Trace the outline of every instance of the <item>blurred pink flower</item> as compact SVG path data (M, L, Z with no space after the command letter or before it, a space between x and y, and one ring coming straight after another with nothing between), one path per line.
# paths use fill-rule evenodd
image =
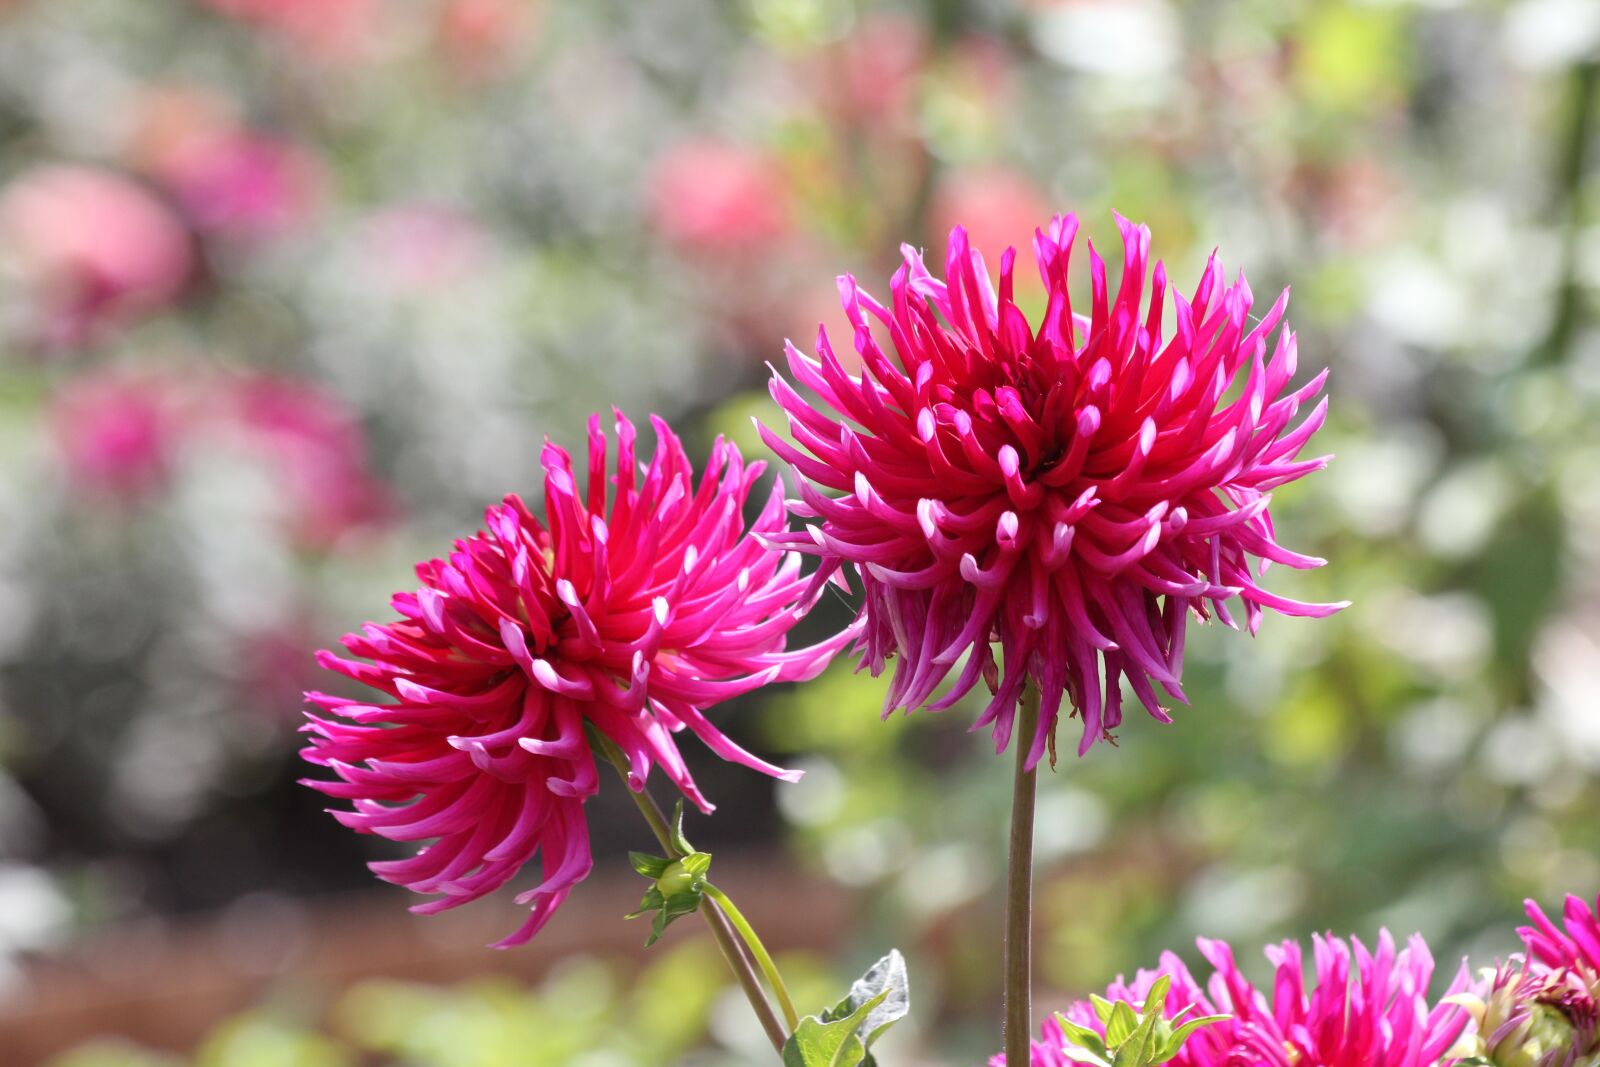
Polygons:
M864 17L850 36L808 58L805 72L824 108L838 121L849 125L881 128L909 127L913 121L918 78L927 61L928 41L922 24L916 19L903 14L881 13Z
M1091 244L1092 316L1072 313L1067 271L1078 222L1069 214L1035 232L1034 251L1050 300L1036 331L1013 301L1015 251L1002 256L999 294L962 228L952 231L943 281L908 247L886 308L846 276L838 284L864 369L858 378L844 372L824 329L816 339L820 363L787 346L790 372L818 398L811 403L775 373L770 392L786 413L793 444L762 426L762 439L796 469L809 527L773 537L775 543L821 557L818 582L850 564L864 586L862 659L875 675L899 656L884 709L948 708L984 678L994 695L973 729L992 724L997 750L1007 747L1025 681L1037 685L1042 709L1035 736L1022 738L1031 767L1052 743L1061 702L1083 720L1080 755L1121 723L1123 677L1154 718L1171 721L1152 687L1157 682L1179 701L1184 639L1189 614L1234 625L1227 601L1239 605L1253 634L1266 607L1291 615L1325 616L1343 605L1305 604L1269 593L1256 583L1268 560L1300 568L1323 563L1278 546L1268 511L1271 490L1323 467L1327 458L1294 459L1325 419L1325 402L1290 429L1302 406L1320 391L1326 372L1291 391L1297 352L1294 333L1284 329L1269 361L1267 341L1283 317L1287 293L1258 321L1251 321L1252 294L1242 277L1230 286L1214 256L1191 300L1175 293L1177 336L1161 342L1168 281L1159 261L1142 323L1150 232L1118 217L1125 247L1124 270L1114 298L1108 293L1105 266ZM890 340L891 360L873 327Z
M1049 204L1044 194L1027 174L1004 166L969 166L950 170L941 177L930 208L931 240L934 244L958 226L964 229L972 248L1027 247L1039 219L1049 215ZM1037 284L1030 274L1024 276L1022 284Z
M656 160L647 179L648 214L657 231L675 244L692 251L719 253L757 250L790 231L788 192L780 169L773 160L751 148L717 140L692 140L675 145Z
M458 78L467 82L479 82L510 72L523 52L542 14L542 5L536 0L445 0L439 15L438 39L441 55Z
M386 519L394 509L388 490L368 469L361 426L342 400L315 383L265 374L228 375L202 370L169 368L140 372L115 369L87 373L65 386L53 409L55 435L71 485L81 493L128 499L164 490L182 450L227 448L246 462L262 467L273 482L288 536L305 545L318 548Z
M348 59L358 54L378 15L376 0L201 0L207 6L233 19L278 33L290 44L312 55L326 59Z
M313 383L268 375L249 375L232 382L223 402L213 411L211 424L217 433L237 438L243 450L260 457L282 489L286 517L294 538L309 545L327 545L350 533L383 520L393 509L387 488L372 475L366 461L364 436L354 415L339 398Z
M78 492L120 501L132 501L164 487L174 447L186 427L183 399L165 377L114 370L84 376L68 384L52 404L51 421L69 481Z
M76 165L51 165L25 172L0 194L0 253L13 259L21 275L22 288L32 302L37 340L50 348L81 346L101 339L108 330L171 302L190 277L194 261L189 237L170 210L152 194L128 178L111 171Z
M1296 1067L1434 1067L1469 1023L1468 1011L1442 1000L1434 1007L1427 996L1435 964L1423 939L1414 935L1398 954L1389 933L1381 930L1375 954L1354 938L1348 943L1331 935L1313 938L1314 978L1307 987L1300 944L1288 940L1265 951L1276 973L1270 993L1259 991L1242 975L1226 942L1202 939L1196 943L1214 971L1203 988L1175 954L1164 953L1156 970L1139 972L1130 984L1120 978L1105 991L1106 999L1142 1006L1154 982L1164 974L1172 983L1163 1011L1169 1018L1190 1007L1190 1015L1230 1014L1230 1019L1203 1027L1190 1036L1170 1067ZM1054 1017L1043 1025L1043 1040L1032 1043L1031 1067L1071 1067L1066 1038ZM1090 1002L1076 1002L1064 1014L1072 1022L1105 1034ZM1473 988L1464 962L1446 995L1459 994ZM1005 1055L992 1057L990 1067L1004 1067Z
M489 259L490 242L486 233L467 215L443 206L419 202L393 205L369 217L362 231L363 244L370 267L397 289L425 292L446 286L466 276Z
M320 163L309 151L274 135L249 128L242 122L232 101L209 89L183 85L159 85L141 92L132 113L126 153L132 165L170 192L192 225L202 232L249 238L268 237L303 225L316 209L325 180Z
M237 130L192 139L167 162L164 177L197 229L239 237L258 238L279 234L305 224L316 208L323 182L320 164L304 149L267 135Z
M539 854L544 881L517 897L533 914L501 947L527 942L592 868L584 806L600 781L586 728L597 730L619 748L630 764L629 784L638 792L656 765L691 802L709 811L673 739L685 728L723 758L783 779L797 777L741 749L705 717L704 709L772 682L805 680L820 672L848 634L802 650L784 652L787 633L808 605L798 556L766 550L759 538L782 530L787 518L779 486L747 532L742 512L763 465L744 463L734 447L717 439L698 484L678 438L656 418L657 449L640 482L633 427L618 413L615 475L598 415L590 420L587 481L581 484L567 452L550 443L544 449L546 525L514 495L486 512L486 529L458 542L449 557L418 566L422 589L392 599L400 619L345 636L343 643L359 660L322 653L323 666L383 692L396 703L376 704L313 692L307 699L333 718L312 717L306 759L332 769L339 781L306 783L355 807L335 815L345 826L402 841L433 840L412 858L372 864L379 877L440 898L412 909L432 914L481 898L509 882Z

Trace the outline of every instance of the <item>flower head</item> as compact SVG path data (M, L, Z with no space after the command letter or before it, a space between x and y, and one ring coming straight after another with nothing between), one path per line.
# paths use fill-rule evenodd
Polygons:
M1477 1059L1502 1067L1591 1067L1600 1064L1600 979L1581 968L1563 967L1554 971L1539 964L1519 961L1498 967L1492 974L1488 997L1464 996L1457 998L1473 1016L1477 1029L1467 1050Z
M1427 996L1434 965L1426 944L1416 935L1399 952L1387 931L1382 931L1374 953L1355 938L1348 942L1330 935L1313 938L1314 981L1306 985L1301 945L1291 940L1265 950L1275 972L1271 993L1256 989L1241 973L1226 942L1200 939L1197 946L1214 970L1203 987L1173 953L1164 953L1156 970L1139 972L1131 983L1120 979L1108 988L1105 998L1141 1006L1155 981L1165 975L1172 983L1163 1008L1168 1016L1228 1014L1232 1018L1198 1029L1171 1062L1174 1067L1313 1067L1432 1067L1456 1041L1470 1021L1468 1011L1444 1000L1432 1007ZM1032 1045L1032 1067L1070 1067L1066 1036L1053 1018L1044 1025L1042 1039ZM1069 1021L1104 1034L1104 1026L1089 1002L1078 1002L1065 1013ZM1464 964L1446 997L1468 990L1471 981ZM1003 1067L1004 1056L991 1059L991 1067Z
M1214 256L1190 299L1173 291L1175 335L1161 341L1168 289L1164 265L1156 263L1144 314L1149 231L1118 218L1125 246L1124 272L1114 297L1091 243L1092 314L1074 315L1068 291L1068 263L1078 223L1069 214L1035 232L1034 250L1049 298L1041 321L1032 327L1014 301L1013 250L1002 257L999 293L961 227L952 232L942 281L908 248L885 307L844 276L839 287L863 370L858 378L845 371L824 329L815 361L788 346L789 369L822 403L809 403L779 375L770 388L787 415L794 444L763 428L763 439L800 474L803 512L821 521L777 541L820 556L819 581L850 563L865 587L863 662L877 674L891 655L900 657L884 708L949 707L984 677L995 694L977 725L992 725L998 749L1006 747L1025 680L1039 686L1043 711L1027 757L1036 764L1052 735L1063 698L1083 720L1081 754L1120 723L1122 678L1156 719L1169 721L1154 686L1179 699L1186 618L1216 616L1231 626L1238 610L1253 633L1265 609L1321 617L1343 606L1299 603L1266 591L1257 583L1268 562L1311 568L1323 562L1278 546L1268 511L1271 490L1323 466L1327 458L1295 459L1325 417L1324 403L1290 426L1321 388L1326 373L1295 389L1296 337L1284 329L1268 359L1268 339L1283 317L1287 293L1259 321L1251 319L1252 295L1242 276L1230 285ZM954 673L948 693L935 692Z
M308 700L334 718L312 717L306 759L333 769L340 781L307 783L355 808L334 814L345 826L403 841L435 840L410 858L373 864L381 878L441 897L413 909L430 914L476 900L506 884L538 855L544 881L518 897L533 913L501 946L523 943L535 934L592 866L583 803L599 786L586 728L602 733L625 755L636 791L656 765L693 803L708 811L673 738L685 728L723 758L783 779L797 777L744 751L706 719L705 708L768 683L814 677L849 634L803 650L784 651L786 635L807 605L797 555L772 552L751 534L773 536L787 521L780 486L747 532L741 511L762 470L719 438L698 484L679 440L657 419L657 452L640 480L633 427L618 413L616 474L608 477L608 442L595 415L589 426L587 483L580 483L566 451L547 443L543 456L547 521L542 524L515 495L488 510L484 530L458 542L451 555L418 566L421 589L392 599L398 619L343 638L355 660L323 652L321 664L386 694L393 702L376 704L313 692Z

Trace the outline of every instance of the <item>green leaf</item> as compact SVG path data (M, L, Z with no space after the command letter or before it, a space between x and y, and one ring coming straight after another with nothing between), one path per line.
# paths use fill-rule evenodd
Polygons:
M863 1042L868 1049L880 1035L896 1022L905 1017L910 1008L908 975L904 958L898 950L891 949L889 953L876 962L853 984L843 1004L848 1005L851 1013L868 1002L877 1004L865 1018L862 1025Z
M830 1020L815 1016L804 1017L783 1048L784 1067L859 1067L866 1058L866 1047L856 1032L877 1007L889 997L891 990L887 988L861 1004L844 1017Z

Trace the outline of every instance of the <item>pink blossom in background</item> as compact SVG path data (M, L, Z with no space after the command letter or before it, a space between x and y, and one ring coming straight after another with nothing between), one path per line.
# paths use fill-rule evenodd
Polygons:
M302 148L267 135L239 130L194 138L166 162L165 178L185 212L199 230L247 238L268 237L298 228L309 221L320 199L324 176L316 159Z
M89 374L67 384L51 407L51 423L70 484L80 493L123 501L138 499L163 487L168 479L173 449L187 427L185 405L180 393L166 377L114 370Z
M485 529L457 542L448 557L419 565L420 590L394 596L395 621L369 624L342 639L353 660L323 652L322 666L380 691L392 704L314 693L307 760L333 770L338 781L307 781L309 786L354 805L334 815L348 827L402 841L433 841L411 858L372 864L379 877L440 898L412 909L432 914L481 898L506 884L538 856L544 879L517 898L532 914L501 946L524 943L540 930L592 865L583 803L599 789L599 772L585 729L598 730L626 755L631 788L642 791L654 766L701 810L709 810L673 738L686 729L720 757L783 779L797 777L743 750L705 717L706 708L773 682L806 680L820 672L849 633L810 648L785 652L786 635L810 603L798 556L770 551L760 541L784 528L787 516L779 486L748 531L742 512L763 465L745 464L734 447L718 438L697 485L683 446L663 421L653 418L658 447L641 480L633 426L617 413L615 468L597 415L589 422L587 478L581 482L566 451L548 442L543 452L546 522L541 522L516 495L487 510Z
M928 41L920 21L902 14L881 13L864 17L849 36L806 59L804 74L823 106L836 120L847 125L880 128L910 127L914 120L918 79L928 59Z
M193 227L202 232L242 238L270 237L307 224L321 201L325 178L319 161L305 149L272 134L250 128L242 122L232 101L208 88L181 85L161 85L141 93L129 119L131 133L125 151L132 164L169 192Z
M720 253L757 250L788 232L791 224L784 175L775 161L754 149L727 142L705 139L682 142L668 150L654 162L647 180L647 211L652 224L666 239L690 251Z
M51 165L25 172L0 193L0 255L13 262L20 277L21 289L31 303L37 341L50 348L75 347L99 341L109 331L173 301L190 277L194 263L189 236L167 206L137 183L113 171L77 165Z
M327 545L352 532L382 521L393 511L388 489L371 474L367 464L364 436L353 412L337 397L314 383L266 375L250 375L232 382L214 413L212 426L217 433L235 438L243 452L259 457L281 488L285 513L294 538L309 545Z
M1370 951L1356 938L1348 942L1330 935L1313 938L1313 978L1307 985L1301 945L1291 940L1265 950L1275 972L1270 992L1256 989L1241 973L1227 942L1200 939L1196 944L1213 970L1203 987L1174 953L1164 953L1156 970L1139 972L1130 984L1120 978L1105 991L1106 999L1142 1006L1153 983L1164 974L1172 983L1163 1011L1169 1018L1192 1006L1191 1017L1226 1013L1233 1017L1198 1029L1169 1064L1176 1067L1433 1067L1463 1033L1471 1017L1463 1008L1427 997L1435 965L1423 938L1414 935L1398 953L1388 931L1381 931L1375 951ZM1066 1038L1053 1017L1042 1026L1042 1040L1032 1043L1031 1067L1071 1067ZM1105 1034L1091 1003L1080 1000L1064 1013L1070 1021ZM1445 995L1464 993L1473 987L1464 962ZM990 1067L1005 1067L1005 1055L993 1056Z
M379 15L377 0L202 0L203 4L232 19L280 34L287 43L318 58L336 60L357 58Z
M447 206L419 202L394 205L379 211L367 220L362 231L362 243L369 266L396 289L426 293L465 278L489 260L492 246L488 236L472 218Z
M445 0L439 15L438 44L442 57L459 79L469 82L477 82L510 73L526 48L542 15L542 4L535 0Z
M185 451L227 448L242 461L263 468L273 485L289 537L309 547L323 547L387 519L395 509L389 491L368 467L365 441L357 419L340 398L313 382L265 374L228 375L205 368L163 368L141 372L116 369L88 373L65 385L53 408L55 436L71 486L80 493L130 499L166 489Z
M1052 743L1061 703L1083 721L1080 755L1122 722L1122 678L1154 718L1171 721L1153 686L1183 701L1180 679L1187 619L1215 616L1231 627L1237 610L1253 634L1266 608L1293 615L1326 616L1343 605L1306 604L1269 593L1257 583L1268 562L1311 568L1323 562L1279 546L1268 511L1272 490L1324 466L1327 458L1295 459L1325 418L1325 402L1292 426L1326 375L1291 389L1297 353L1294 333L1282 330L1269 360L1267 343L1285 313L1287 293L1257 321L1244 278L1230 284L1214 256L1191 297L1173 292L1175 335L1162 342L1167 293L1166 268L1157 262L1143 316L1150 233L1119 218L1126 252L1122 279L1113 297L1102 260L1090 245L1091 315L1073 314L1067 271L1078 223L1058 215L1033 241L1050 301L1036 329L1014 303L1014 251L1002 256L999 293L962 228L952 231L942 280L908 247L886 308L844 276L839 289L864 369L858 378L845 372L824 329L817 337L818 360L787 347L790 371L818 399L811 403L776 373L770 391L786 414L792 442L762 426L762 437L801 478L798 513L817 521L802 530L776 535L773 543L820 556L819 581L850 565L864 586L862 662L876 674L898 656L884 709L948 708L983 679L994 695L973 729L991 725L997 750L1008 745L1022 688L1031 679L1042 697L1037 733L1023 739L1032 766Z
M1048 200L1032 179L1022 172L1003 166L972 166L951 169L941 176L930 207L932 233L935 243L957 227L964 229L970 247L978 249L998 249L1026 246L1031 240L1038 220L1049 215ZM1037 286L1037 279L1027 276L1020 280L1023 284Z

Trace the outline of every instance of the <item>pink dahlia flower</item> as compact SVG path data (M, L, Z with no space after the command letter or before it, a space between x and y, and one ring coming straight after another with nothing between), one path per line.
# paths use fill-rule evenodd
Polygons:
M1323 466L1327 458L1295 459L1325 418L1324 402L1291 428L1302 407L1320 392L1326 372L1295 389L1296 337L1285 329L1268 357L1268 339L1283 317L1287 293L1257 322L1244 278L1229 284L1214 256L1190 299L1173 291L1175 334L1162 342L1168 279L1158 261L1143 315L1150 232L1118 218L1126 250L1119 290L1109 295L1104 264L1091 246L1092 315L1074 315L1068 292L1068 262L1078 223L1068 214L1035 232L1035 253L1049 296L1040 324L1032 326L1013 300L1014 251L1002 256L999 294L962 228L952 231L943 281L908 247L886 308L844 276L839 287L863 370L858 378L845 371L823 329L815 361L788 347L788 367L821 403L808 402L779 375L770 384L796 443L763 428L762 438L801 475L802 513L821 521L774 540L821 557L818 581L850 563L865 586L863 661L876 675L892 654L900 657L884 708L949 707L984 677L995 694L974 729L991 723L998 749L1007 746L1024 681L1032 679L1042 694L1042 714L1027 757L1030 767L1042 756L1065 697L1083 720L1080 754L1120 723L1122 677L1153 716L1169 722L1154 685L1184 701L1179 683L1187 617L1215 615L1231 626L1237 609L1253 633L1266 607L1291 615L1326 616L1344 605L1299 603L1266 591L1257 582L1269 561L1310 568L1324 562L1278 546L1268 511L1271 490ZM965 664L943 697L934 696L965 654Z
M1548 968L1584 968L1592 975L1600 979L1600 896L1592 908L1576 895L1569 894L1564 902L1564 928L1556 926L1533 899L1525 901L1525 908L1532 925L1518 928L1518 933L1526 945L1529 960Z
M397 621L368 625L342 642L360 661L322 652L322 665L382 692L392 703L372 703L313 692L308 700L334 718L312 717L306 759L333 769L340 781L307 783L354 806L334 815L349 827L403 841L434 841L410 858L373 864L379 877L440 898L412 909L431 914L477 899L506 884L538 854L544 880L518 897L533 913L500 947L524 943L537 932L592 866L583 802L598 790L599 776L585 729L600 731L627 756L631 788L641 791L654 765L697 807L710 811L673 739L685 728L725 759L786 780L798 777L741 749L704 716L708 707L771 682L808 679L820 672L847 635L802 650L784 651L786 635L807 606L798 555L771 552L757 538L775 535L787 521L780 486L747 532L741 511L762 470L719 438L697 487L682 445L662 420L653 419L659 447L640 481L633 427L618 413L616 475L608 475L607 442L596 415L590 422L588 482L579 483L567 452L550 443L544 449L547 524L541 524L517 496L487 510L486 529L456 543L455 552L417 567L422 589L393 598Z
M1156 971L1139 971L1132 983L1118 979L1104 997L1141 1007L1153 983L1164 974L1172 983L1164 1009L1169 1018L1189 1008L1189 1016L1228 1014L1231 1018L1202 1028L1190 1036L1171 1067L1432 1067L1457 1040L1471 1017L1465 1009L1443 1001L1432 1007L1427 994L1435 965L1424 941L1416 935L1399 952L1387 931L1381 931L1375 953L1353 937L1350 942L1331 936L1313 938L1314 981L1306 985L1301 945L1291 940L1265 950L1275 972L1271 993L1258 990L1241 974L1228 943L1200 938L1196 944L1214 970L1202 987L1176 955L1165 952ZM1043 1040L1032 1043L1032 1067L1071 1067L1066 1037L1053 1017L1043 1025ZM1104 1028L1089 1002L1077 1002L1064 1013L1070 1021L1104 1034ZM1445 995L1452 996L1472 988L1465 962ZM991 1058L991 1067L1004 1067L1004 1055Z

